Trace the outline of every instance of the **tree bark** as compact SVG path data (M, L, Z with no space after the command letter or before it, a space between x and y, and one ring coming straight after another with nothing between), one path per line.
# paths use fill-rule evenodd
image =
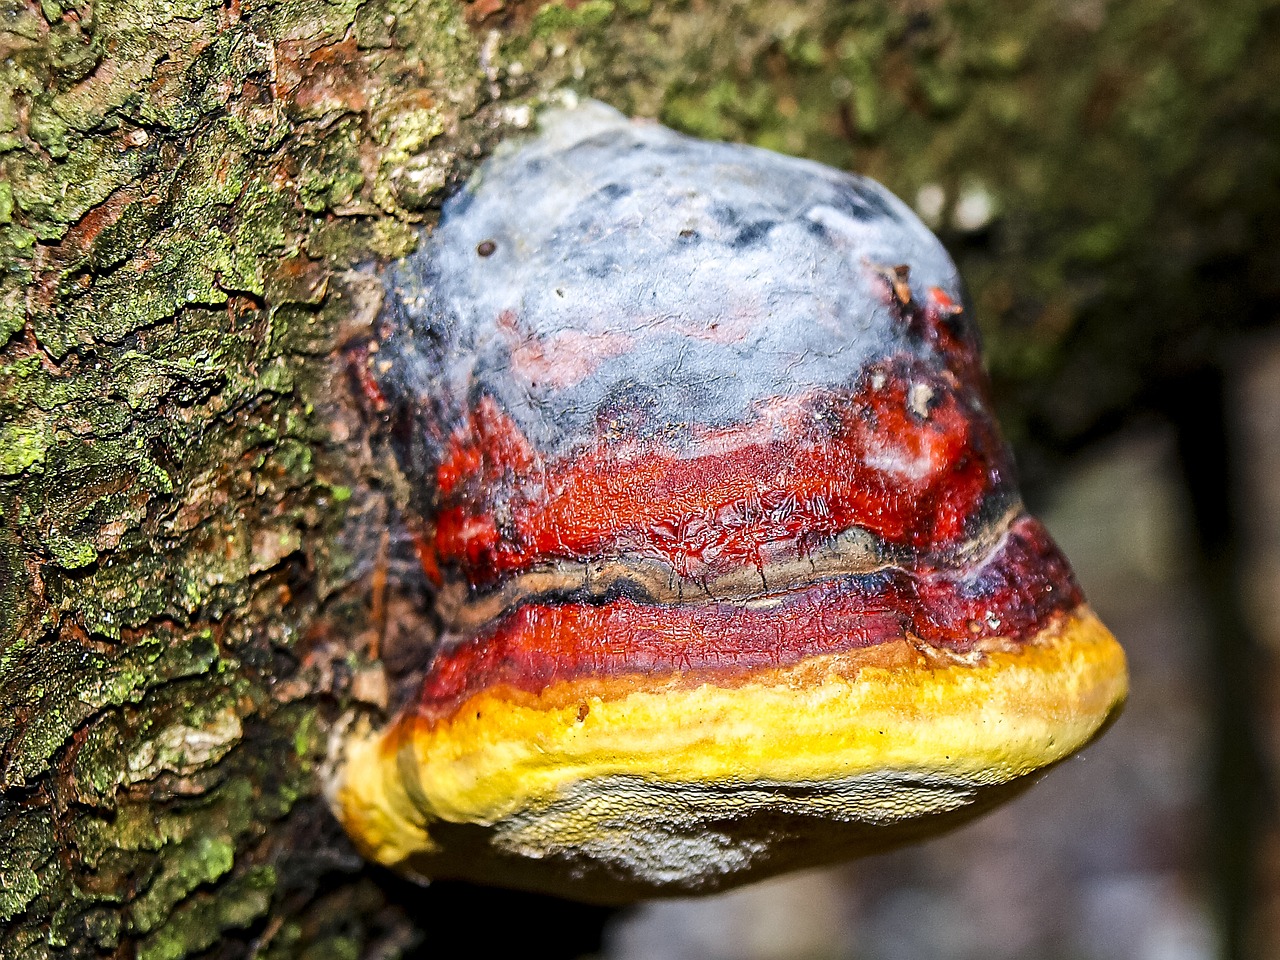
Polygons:
M382 704L384 634L414 617L412 585L396 588L395 476L369 435L349 368L368 341L381 296L376 264L411 250L444 196L500 136L529 124L530 108L567 88L705 136L744 140L867 172L919 207L958 254L989 344L1007 421L1038 465L1129 414L1152 380L1208 351L1204 316L1235 326L1271 313L1280 294L1280 249L1265 228L1280 189L1277 8L1266 0L1125 4L944 0L929 4L748 0L659 4L641 0L334 0L0 0L0 922L0 957L374 956L395 954L423 936L392 882L363 868L330 819L319 792L331 729L349 708Z

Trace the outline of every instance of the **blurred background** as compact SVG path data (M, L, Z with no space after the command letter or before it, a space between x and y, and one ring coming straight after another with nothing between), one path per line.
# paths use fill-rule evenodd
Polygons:
M703 900L657 903L616 912L446 883L406 896L426 928L463 916L496 918L478 931L486 953L609 960L994 960L1226 960L1280 957L1280 827L1273 789L1280 757L1280 271L1280 5L1274 0L905 0L884 4L743 0L659 4L619 3L602 39L573 50L580 91L701 136L750 142L872 175L913 205L955 255L985 336L996 404L1020 464L1027 501L1064 547L1090 600L1129 653L1133 686L1126 711L1106 735L1022 797L963 830L920 846ZM509 53L538 67L537 39ZM497 4L482 27L518 8Z

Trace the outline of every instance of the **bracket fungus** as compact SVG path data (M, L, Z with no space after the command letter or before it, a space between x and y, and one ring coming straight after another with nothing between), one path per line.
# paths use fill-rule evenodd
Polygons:
M1093 738L1124 701L1128 681L1122 649L1088 607L1063 555L1020 502L1009 455L987 406L975 328L964 306L955 268L938 241L905 205L874 181L751 147L699 141L591 104L547 118L539 135L501 149L445 207L439 225L420 250L388 270L380 387L392 404L397 451L413 489L421 564L435 586L442 633L417 697L383 730L348 738L333 794L336 813L367 856L420 877L461 877L605 902L712 891L779 872L883 849L953 825L1005 798Z

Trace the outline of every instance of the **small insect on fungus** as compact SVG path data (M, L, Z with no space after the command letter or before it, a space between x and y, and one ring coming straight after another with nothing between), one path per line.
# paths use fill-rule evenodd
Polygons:
M1086 604L1063 555L1020 501L1008 453L986 404L976 333L945 250L905 205L873 181L759 149L692 139L593 104L547 118L539 135L501 149L445 207L438 227L419 251L388 269L380 386L394 414L399 458L412 486L424 569L434 583L443 632L417 695L383 731L349 737L332 795L339 818L367 856L416 876L466 878L604 902L712 891L782 871L877 851L955 825L1018 791L1038 772L1086 744L1121 706L1128 685L1123 651Z

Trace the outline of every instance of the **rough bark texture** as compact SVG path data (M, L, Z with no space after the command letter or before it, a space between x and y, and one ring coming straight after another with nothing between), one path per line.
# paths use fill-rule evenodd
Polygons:
M1280 185L1277 12L1275 0L1155 0L1126 4L941 0L935 3L710 2L454 0L0 0L0 912L2 957L393 955L421 934L338 838L317 792L331 722L355 701L378 701L389 480L365 443L345 369L380 302L374 262L408 252L443 194L502 132L528 123L528 105L566 86L702 135L745 140L868 172L935 218L970 282L1015 433L1058 446L1120 416L1158 372L1204 355L1203 317L1232 325L1259 317L1280 300L1278 248L1263 229Z

